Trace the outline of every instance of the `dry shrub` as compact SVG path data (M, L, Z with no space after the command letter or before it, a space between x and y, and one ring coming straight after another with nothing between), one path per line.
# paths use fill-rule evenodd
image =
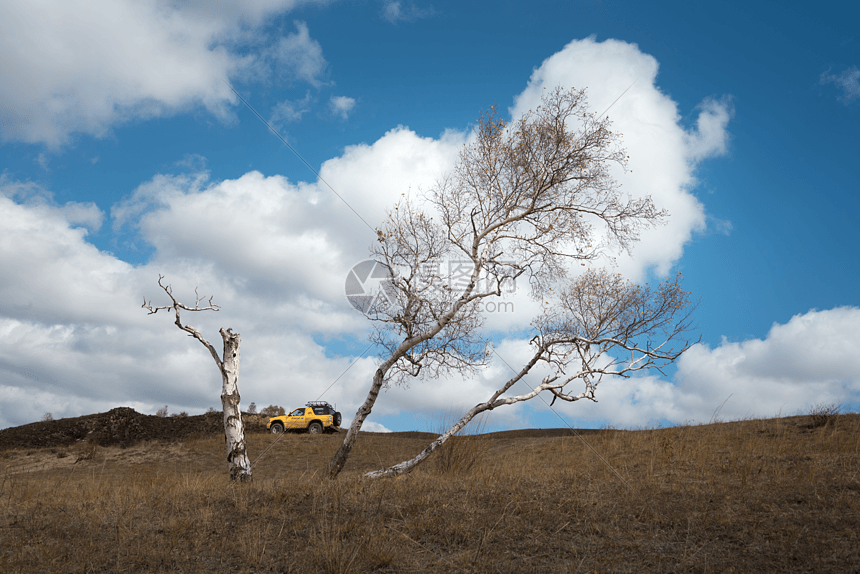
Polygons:
M485 455L487 451L487 443L482 436L486 420L482 415L471 421L455 435L451 437L432 454L430 461L425 462L438 472L444 474L464 474L473 470L475 466ZM455 418L455 414L448 410L440 417L439 422L435 425L437 434L442 434L455 424L459 417Z
M839 415L843 408L840 403L818 403L809 408L808 414L811 416L811 428L825 427Z
M75 462L88 461L96 460L99 452L99 447L98 440L92 437L89 439L78 443L71 447L71 452L76 458Z
M265 430L265 427L268 421L268 417L263 416L258 414L243 414L242 419L246 430Z
M346 574L350 572L364 572L387 568L393 563L396 554L394 546L384 532L380 531L372 519L356 520L349 518L344 521L342 516L326 514L318 518L317 524L309 541L317 571L327 574Z
M264 417L269 418L279 416L284 416L286 413L284 407L270 404L269 406L261 409L258 414Z
M432 459L432 465L439 472L443 474L464 474L473 470L475 466L483 457L487 451L486 442L479 436L453 436L435 452Z

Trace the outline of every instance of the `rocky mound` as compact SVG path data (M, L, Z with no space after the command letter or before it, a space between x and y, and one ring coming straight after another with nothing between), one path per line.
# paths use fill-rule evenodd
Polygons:
M161 417L142 414L129 407L118 407L107 412L72 418L38 422L0 430L0 449L19 448L37 448L65 446L84 440L89 440L103 446L127 446L146 440L180 440L197 436L224 435L223 418L221 412L192 416ZM258 415L242 415L247 431L265 430L266 419Z

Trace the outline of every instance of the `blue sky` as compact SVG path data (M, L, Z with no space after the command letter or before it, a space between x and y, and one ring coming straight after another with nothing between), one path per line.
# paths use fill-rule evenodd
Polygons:
M624 135L633 170L622 182L633 193L650 194L673 214L669 225L647 236L617 268L633 280L653 280L679 269L700 304L695 317L702 340L670 371L602 385L597 404L574 403L557 409L573 425L641 426L658 422L706 421L728 396L720 415L729 418L791 414L828 401L860 407L860 322L856 220L860 207L855 169L860 142L860 39L856 27L860 9L839 3L747 3L727 4L588 2L575 3L334 1L151 2L4 2L0 9L0 371L0 428L37 420L45 412L71 417L125 405L151 413L161 406L197 413L218 404L219 375L203 347L184 337L165 316L148 316L139 307L143 295L158 302L157 276L165 274L182 301L198 286L223 306L220 313L185 318L214 340L221 325L243 333L242 403L297 405L316 398L365 350L368 324L343 297L343 277L366 256L374 234L231 93L228 83L241 93L373 227L402 193L426 188L448 169L481 109L493 105L513 116L528 108L541 88L563 83L586 88L598 113L633 85L607 112ZM443 411L455 412L486 397L505 370L495 364L475 379L422 382L382 394L370 428L424 429ZM489 320L499 352L514 362L526 347L529 303L517 299L517 313ZM361 358L324 396L351 417L367 389L374 358ZM540 403L494 412L490 427L560 426L557 418Z

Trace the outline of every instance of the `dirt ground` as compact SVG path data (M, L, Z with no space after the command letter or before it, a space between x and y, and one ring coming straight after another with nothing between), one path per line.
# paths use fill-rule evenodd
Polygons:
M79 462L91 460L97 449L100 461L128 464L144 463L153 458L153 445L158 444L159 458L181 458L183 450L180 443L187 444L191 441L223 437L224 432L222 414L218 412L192 416L174 416L164 417L142 414L128 407L118 407L107 412L71 418L36 422L0 430L0 451L4 452L7 469L13 469L13 473L69 469ZM492 433L498 445L507 446L517 439L568 436L573 433L568 429L525 429ZM438 436L432 433L413 431L393 433L375 433L362 431L362 435L417 441L422 446ZM268 418L257 414L243 413L243 421L249 436L265 433ZM330 437L332 444L339 442L338 437ZM581 429L580 433L598 432ZM171 453L164 449L176 451Z
M0 572L132 572L375 573L664 572L737 572L860 573L860 481L860 414L794 417L656 429L583 431L578 438L568 431L538 429L455 437L412 474L394 479L366 480L361 475L410 458L427 445L431 433L362 433L339 480L326 480L325 467L339 446L343 435L247 433L248 451L254 465L253 483L229 484L223 434L217 414L171 421L119 409L104 414L6 429L0 439L13 435L23 442L67 441L56 446L13 448L0 442ZM93 436L118 443L102 447Z
M192 416L174 416L164 417L142 414L128 407L118 407L107 412L78 417L30 423L25 425L0 430L0 449L36 449L69 447L85 440L104 446L130 447L144 442L155 441L166 442L223 435L224 430L222 414L218 412ZM572 434L569 429L524 429L491 433L495 437L501 439L532 438L564 436ZM268 418L257 414L243 413L243 420L247 433L265 432ZM436 435L415 431L390 434L402 438L428 438ZM579 430L580 435L598 432L594 430Z

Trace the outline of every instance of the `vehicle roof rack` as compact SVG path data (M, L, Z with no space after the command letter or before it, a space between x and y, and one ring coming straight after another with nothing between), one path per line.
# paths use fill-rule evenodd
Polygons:
M311 407L315 407L315 406L319 407L326 406L334 408L326 401L308 401L305 406Z

